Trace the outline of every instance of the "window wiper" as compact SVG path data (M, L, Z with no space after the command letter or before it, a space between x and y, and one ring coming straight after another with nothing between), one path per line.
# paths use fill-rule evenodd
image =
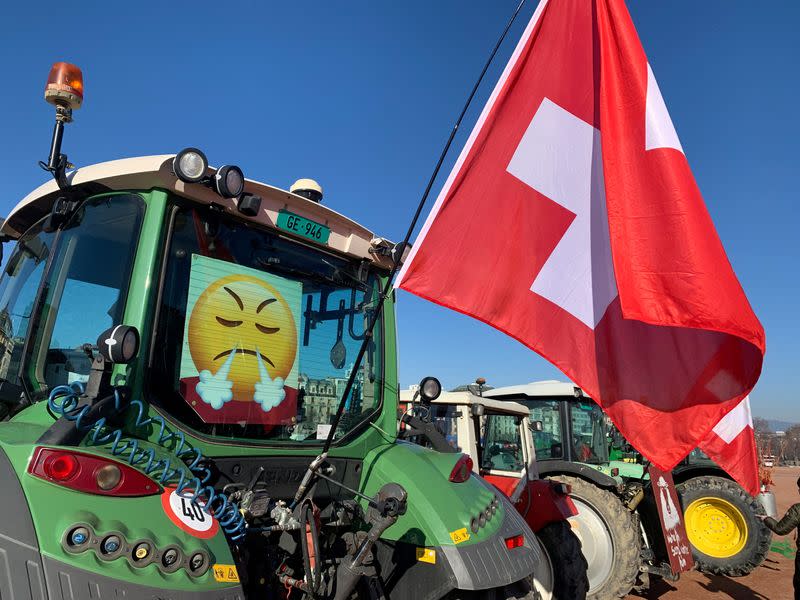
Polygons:
M305 278L317 283L339 286L347 285L348 283L340 277L336 277L323 275L317 272L311 272L296 268L283 265L278 262L270 262L259 257L256 261L263 269L270 271L278 271L284 274ZM358 285L361 290L369 288L364 283L359 281L354 277L350 276ZM342 270L337 270L336 273L340 274Z
M260 267L268 271L278 271L284 274L307 278L318 283L337 283L331 278L326 277L318 273L308 272L296 268L284 266L278 262L272 262L261 258L257 258L256 261Z
M364 262L362 262L358 272L358 276L353 275L345 270L340 269L340 268L324 259L322 259L322 262L332 268L337 275L342 275L355 282L357 286L363 289L365 285L366 272L364 268Z

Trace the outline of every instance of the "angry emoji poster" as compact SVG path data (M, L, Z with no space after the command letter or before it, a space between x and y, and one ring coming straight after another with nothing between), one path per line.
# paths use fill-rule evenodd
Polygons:
M181 389L183 397L206 423L243 423L272 425L291 423L296 415L299 349L298 344L302 290L301 284L269 273L193 254L189 286L180 371Z

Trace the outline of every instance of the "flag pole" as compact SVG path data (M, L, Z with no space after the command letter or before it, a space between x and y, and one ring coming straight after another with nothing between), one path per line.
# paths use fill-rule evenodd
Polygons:
M430 177L402 242L395 246L393 253L393 264L371 316L360 347L344 389L321 454L311 464L295 496L295 503L301 499L310 482L314 472L320 465L329 450L349 396L352 390L358 368L372 340L373 332L387 296L391 292L393 281L401 265L402 256L409 242L433 186L458 130L475 95L498 51L526 1L520 1L487 59L453 127Z

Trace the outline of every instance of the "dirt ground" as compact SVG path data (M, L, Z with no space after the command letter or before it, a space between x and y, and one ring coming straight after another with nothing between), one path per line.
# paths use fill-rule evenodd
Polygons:
M670 582L657 578L651 578L651 588L646 594L628 596L627 600L639 600L643 598L654 600L709 600L713 599L756 600L787 600L792 598L792 581L794 565L793 553L795 548L794 533L787 536L773 536L771 550L765 562L748 576L737 578L707 575L694 571L683 574L678 582ZM800 467L781 467L774 470L773 477L779 519L792 504L800 501L795 482L800 474ZM782 551L790 555L785 557Z

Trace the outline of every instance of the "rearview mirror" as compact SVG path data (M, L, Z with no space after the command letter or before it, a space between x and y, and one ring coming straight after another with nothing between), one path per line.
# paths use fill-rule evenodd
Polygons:
M543 431L543 422L541 421L530 421L529 423L529 427L531 431L539 432Z

